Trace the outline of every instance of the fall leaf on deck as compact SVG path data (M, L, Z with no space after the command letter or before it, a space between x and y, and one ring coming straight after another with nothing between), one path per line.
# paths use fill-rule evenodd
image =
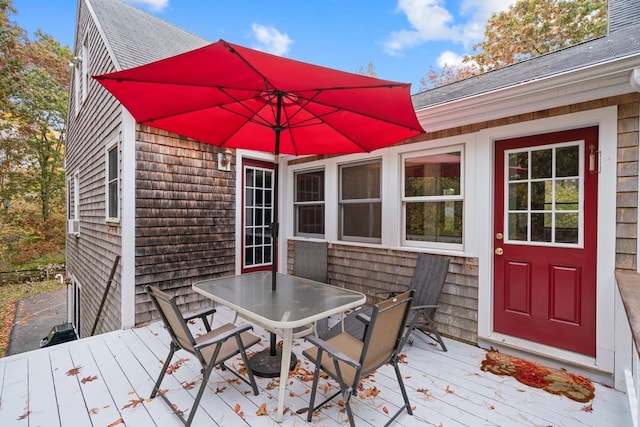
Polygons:
M359 394L360 399L364 399L370 397L376 397L380 392L380 390L376 388L378 387L375 387L368 389Z
M262 403L256 412L256 415L259 416L266 416L267 414L267 412L266 403Z
M382 409L384 413L388 415L389 413L389 411L387 407L385 406L384 405Z
M218 394L223 392L228 388L224 387L217 387L215 391L216 394Z
M189 324L194 325L196 323L194 319L192 319L188 321Z
M184 411L180 410L176 404L172 404L172 408L174 413L178 415L183 415L184 413Z
M143 402L145 400L142 398L138 398L140 399L130 399L129 403L124 405L122 409L133 408L134 408L139 404Z
M189 390L193 389L196 383L196 381L191 381L189 382L184 382L183 381L182 386L185 390Z
M245 366L243 366L238 369L239 374L245 376L247 375L247 370Z
M516 389L517 393L518 392L524 393L526 391L523 389Z
M279 383L279 381L277 380L272 380L266 385L265 389L267 390L271 390L278 387Z
M174 373L179 367L189 360L188 358L181 358L167 368L166 373L170 375Z
M451 389L449 385L447 385L445 391L448 394L454 394L454 393Z
M305 407L298 409L296 412L296 414L300 415L305 413L308 412L309 407ZM317 416L317 412L315 412L314 411L313 416Z
M30 412L31 411L26 411L26 412L18 417L17 420L23 420L27 418Z
M105 405L100 409L106 409L110 407L112 405L107 404Z
M86 382L90 382L96 380L97 378L97 376L93 375L95 376L88 376L81 379L81 383L85 384Z
M157 395L163 395L167 393L168 391L168 389L164 388L166 389L162 389L158 391Z
M485 406L489 409L491 410L495 410L495 406L487 402L484 402Z
M158 333L156 332L153 333L154 336L158 336Z
M136 391L135 390L131 390L126 394L131 395L135 395L136 393Z
M341 400L337 400L339 401L337 402L340 407L344 407L345 403L344 401L340 399Z
M431 394L429 390L428 389L420 388L415 391L422 393L428 397L431 397Z
M97 408L93 408L89 410L89 414L92 415L96 415L99 411L99 409Z
M398 360L399 363L409 363L405 360L407 359L407 355L404 353L403 353L399 355Z
M68 376L78 375L79 374L82 367L81 366L77 366L67 371L66 374Z
M121 424L124 424L124 422L122 418L119 418L119 419L109 424L108 427L114 427Z
M593 408L592 403L581 408L581 412L582 411L590 413L593 412Z
M240 404L236 403L234 408L234 412L242 418L244 418L244 414L242 410L241 412L241 408Z

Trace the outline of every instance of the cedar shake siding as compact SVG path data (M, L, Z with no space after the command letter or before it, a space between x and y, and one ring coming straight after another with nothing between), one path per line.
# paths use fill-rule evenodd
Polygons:
M119 224L108 224L105 220L105 150L108 143L120 139L121 127L121 108L119 103L105 91L101 89L96 81L89 78L87 96L79 110L75 109L76 95L72 79L71 83L65 163L67 176L79 173L79 207L80 235L74 236L68 235L66 249L67 272L81 287L81 324L80 336L87 336L90 332L116 255L120 253L121 239ZM81 1L74 52L80 52L82 44L87 36L89 52L89 71L91 75L115 71L114 66L98 30L88 11ZM97 331L102 332L120 328L120 268L118 268Z
M208 144L201 143L148 127L139 125L136 138L136 245L135 254L136 276L136 324L159 318L144 290L144 285L152 285L176 295L178 304L185 310L196 309L207 303L190 289L194 281L235 274L235 193L236 179L235 172L220 171L217 167L218 148Z

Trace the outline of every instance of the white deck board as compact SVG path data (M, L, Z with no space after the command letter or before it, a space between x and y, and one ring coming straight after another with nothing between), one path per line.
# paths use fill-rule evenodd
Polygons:
M45 425L49 426L108 425L121 419L123 426L179 426L183 425L161 398L149 399L152 388L168 353L169 335L159 321L148 326L110 333L57 346L0 359L0 426ZM394 426L444 426L448 427L479 426L628 426L630 418L625 394L596 383L595 400L585 404L523 385L510 377L501 377L479 370L486 351L479 348L447 339L448 352L443 352L416 333L412 345L405 347L406 357L400 368L415 416L401 413ZM194 425L218 426L241 425L256 427L299 426L333 427L347 424L347 415L335 402L324 408L307 424L306 413L295 413L308 405L311 382L305 382L294 372L288 379L283 424L275 422L278 379L257 378L260 395L254 396L249 385L240 381L231 373L215 369L196 413ZM353 397L352 406L358 427L383 425L402 403L393 368L386 365L363 382L365 390L375 387L380 391L376 397ZM173 360L188 359L173 375L166 375L161 386L171 401L188 415L201 381L199 363L190 355L179 351ZM297 339L293 346L301 367L312 372L313 366L301 354L308 344ZM233 321L233 312L219 307L213 319L213 325ZM249 354L267 348L269 334L256 326L254 332L264 340L249 350ZM205 332L197 321L190 326L196 335ZM267 417L256 413L262 404L267 404ZM79 375L67 375L71 368L80 368ZM230 362L238 368L242 361L239 357ZM187 391L183 385L194 381L194 387ZM324 392L318 392L317 402L321 402ZM82 383L81 379L94 376L93 380ZM234 411L238 404L243 417ZM330 394L336 387L330 383ZM584 411L590 405L592 411Z

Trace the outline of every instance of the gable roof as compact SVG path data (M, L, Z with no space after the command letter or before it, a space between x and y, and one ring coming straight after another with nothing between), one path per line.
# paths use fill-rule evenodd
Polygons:
M84 0L95 18L100 31L104 36L107 48L111 50L118 70L141 65L201 47L210 42L187 31L136 8L120 0Z
M624 17L626 25L619 21L614 21L615 27L610 23L612 30L609 35L517 63L456 82L412 95L414 108L418 110L518 85L585 68L634 56L640 56L640 23L638 19L629 19L630 14L638 18L638 6L633 4L634 0L610 0L610 2L625 5L627 13Z

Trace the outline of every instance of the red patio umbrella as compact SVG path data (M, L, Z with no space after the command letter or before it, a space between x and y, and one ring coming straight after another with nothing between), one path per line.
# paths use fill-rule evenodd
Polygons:
M204 47L138 67L94 77L124 105L138 122L221 147L252 149L274 153L274 205L272 223L272 264L274 274L277 268L278 204L278 158L280 154L301 155L342 154L372 151L407 139L424 132L416 117L410 98L410 84L388 81L314 65L261 52L221 40ZM276 290L276 275L273 274L272 290Z

